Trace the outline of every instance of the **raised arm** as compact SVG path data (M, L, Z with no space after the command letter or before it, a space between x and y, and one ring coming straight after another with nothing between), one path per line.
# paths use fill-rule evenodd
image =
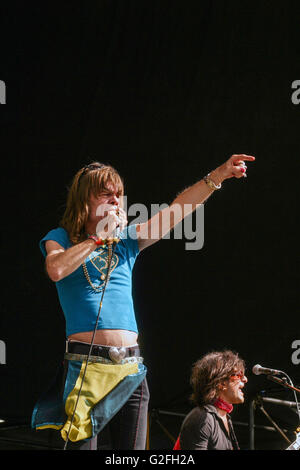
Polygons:
M225 180L233 177L240 178L246 176L246 168L245 161L254 161L255 157L243 154L234 154L223 164L210 173L207 180L202 179L179 194L175 199L170 206L162 210L146 222L137 226L137 233L139 249L142 250L156 242L167 234L178 223L186 216L192 212L201 204L207 200L209 196L213 193L217 186L222 184Z

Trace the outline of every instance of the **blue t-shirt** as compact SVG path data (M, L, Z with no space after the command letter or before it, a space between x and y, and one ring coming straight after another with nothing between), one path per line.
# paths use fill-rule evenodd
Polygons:
M88 276L93 285L101 288L100 292L95 292L88 281L82 265L69 275L56 283L59 300L66 320L66 335L94 330L105 278L108 266L108 255L107 248L97 247L85 260ZM135 225L130 225L121 233L120 240L116 247L111 264L111 274L104 294L101 312L97 329L121 329L138 332L132 296L132 271L139 252ZM65 250L72 246L67 232L62 228L57 228L50 231L40 242L40 248L45 258L46 256L45 241L50 240L57 241Z

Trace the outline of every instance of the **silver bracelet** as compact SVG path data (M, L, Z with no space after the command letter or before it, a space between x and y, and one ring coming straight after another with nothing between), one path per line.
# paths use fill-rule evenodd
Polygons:
M217 186L209 177L210 176L210 172L208 175L203 178L206 183L209 187L210 189L215 190L219 190L221 187L222 186L220 182Z

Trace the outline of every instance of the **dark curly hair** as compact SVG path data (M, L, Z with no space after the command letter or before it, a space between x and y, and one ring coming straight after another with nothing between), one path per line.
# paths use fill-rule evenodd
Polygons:
M245 370L245 365L244 360L240 358L238 354L230 350L226 350L221 352L215 351L206 354L193 365L190 381L193 391L191 398L192 402L197 405L202 406L206 404L213 403L218 396L219 390L219 385L227 379L235 372Z

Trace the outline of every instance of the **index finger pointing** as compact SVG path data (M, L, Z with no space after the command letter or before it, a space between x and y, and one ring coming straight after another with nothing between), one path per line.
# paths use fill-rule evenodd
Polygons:
M235 161L241 160L254 161L256 157L244 154L235 154L237 155L232 155L231 159L232 158Z

